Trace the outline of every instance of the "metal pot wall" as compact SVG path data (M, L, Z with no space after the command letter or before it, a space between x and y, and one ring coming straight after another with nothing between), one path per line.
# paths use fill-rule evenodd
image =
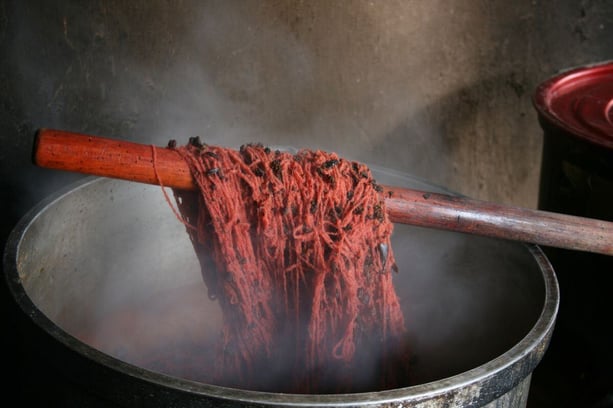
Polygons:
M206 357L221 324L218 306L207 298L193 250L182 225L174 218L159 188L108 179L94 179L48 198L21 220L10 237L4 256L4 267L13 297L24 313L23 327L29 364L21 373L33 388L40 387L38 402L56 402L66 406L274 406L525 407L532 373L546 351L554 325L559 301L557 281L549 262L538 247L398 224L395 229L393 243L400 272L394 279L410 332L414 385L406 388L350 394L310 395L288 394L225 388L201 382L209 367ZM439 188L388 170L372 168L378 182L435 191Z
M544 137L539 202L539 209L556 212L613 221L613 60L566 70L541 83L534 92L533 99ZM613 400L613 374L610 368L613 363L613 352L611 348L613 333L610 323L610 289L613 284L613 257L546 247L546 254L554 266L560 282L562 298L556 333L553 339L548 361L542 366L544 375L564 373L562 380L567 386L562 393L555 392L570 406L606 406ZM579 356L576 349L585 350ZM587 267L590 273L581 273Z

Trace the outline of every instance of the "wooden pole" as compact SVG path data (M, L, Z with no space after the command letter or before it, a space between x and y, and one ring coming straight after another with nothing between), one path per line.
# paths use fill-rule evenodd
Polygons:
M507 206L461 197L383 185L382 193L390 219L394 222L530 243L567 249L613 255L613 223L605 221L516 207ZM188 166L178 153L170 149L95 136L57 130L42 129L37 132L33 155L34 164L42 167L159 185L159 179L166 187L193 190L195 186ZM154 148L156 158L153 166Z

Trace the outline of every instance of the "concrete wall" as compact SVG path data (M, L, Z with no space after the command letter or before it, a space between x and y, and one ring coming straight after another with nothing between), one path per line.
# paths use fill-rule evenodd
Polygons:
M214 143L233 146L250 141L333 150L345 156L401 170L478 198L526 206L536 206L542 135L530 100L536 85L561 69L608 59L613 56L613 3L600 1L517 2L465 1L352 1L170 2L158 1L42 2L0 2L0 44L3 60L0 76L0 135L4 147L0 154L2 181L21 195L30 176L47 181L52 190L65 179L31 167L29 161L33 132L37 127L55 127L134 140L164 143L172 137L181 141L197 134ZM28 191L31 201L35 201L42 190Z

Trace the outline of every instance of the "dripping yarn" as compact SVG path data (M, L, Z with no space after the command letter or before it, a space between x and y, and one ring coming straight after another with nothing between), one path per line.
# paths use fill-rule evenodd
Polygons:
M210 296L218 301L222 311L223 319L213 379L219 385L265 391L303 393L331 393L381 390L408 384L406 328L398 297L393 287L392 272L397 270L390 239L394 227L387 217L381 191L367 166L322 151L302 150L295 154L271 150L260 144L244 145L238 150L202 144L198 138L191 138L187 146L177 146L173 140L168 145L187 162L198 191L173 190L177 206L200 262L202 275Z

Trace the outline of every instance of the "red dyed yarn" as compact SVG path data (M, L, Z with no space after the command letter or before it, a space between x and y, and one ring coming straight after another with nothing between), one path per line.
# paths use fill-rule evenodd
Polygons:
M403 339L406 333L403 316L392 282L391 270L396 268L390 239L394 225L388 220L382 198L368 168L361 164L345 160L332 153L304 150L294 155L286 152L272 151L260 145L243 145L239 151L201 144L194 139L187 146L174 148L188 164L198 188L198 192L174 191L179 210L185 222L196 227L187 229L201 263L203 277L212 297L217 298L222 308L224 322L216 366L217 382L223 385L253 389L302 393L351 392L373 387L373 378L377 389L391 388L406 384L406 349ZM358 379L359 370L369 370L368 380Z

